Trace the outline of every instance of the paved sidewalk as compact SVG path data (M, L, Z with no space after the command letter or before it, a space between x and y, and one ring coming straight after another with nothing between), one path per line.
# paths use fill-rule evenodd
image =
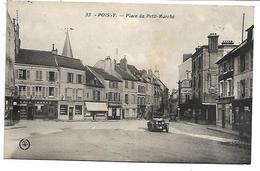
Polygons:
M211 127L207 127L207 129L216 131L225 133L238 136L240 134L236 131L235 131L223 128L216 126L209 126Z

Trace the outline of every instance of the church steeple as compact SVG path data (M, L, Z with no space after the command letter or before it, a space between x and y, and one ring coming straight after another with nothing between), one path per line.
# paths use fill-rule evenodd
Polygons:
M73 58L73 55L71 46L68 32L69 29L72 30L74 29L72 28L66 28L66 37L63 50L62 55L63 56L65 56Z

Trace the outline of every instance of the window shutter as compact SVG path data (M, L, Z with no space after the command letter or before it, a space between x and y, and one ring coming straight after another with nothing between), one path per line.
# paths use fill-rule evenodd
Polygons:
M40 72L40 80L42 80L42 71L38 71Z
M237 82L237 97L239 100L240 96L240 82Z
M32 87L32 97L35 97L35 87Z
M76 77L76 83L79 83L78 76L77 74Z
M72 98L75 98L75 89L73 89L73 94Z
M49 87L46 87L46 97L49 97Z
M15 78L18 79L18 69L15 69Z
M56 88L55 87L54 92L55 97L57 97L58 89Z
M31 87L27 86L27 97L30 97L30 88Z
M42 87L42 96L45 97L45 87Z
M57 72L55 72L54 77L54 81L57 81Z
M30 78L30 70L26 70L26 80L29 80Z
M249 95L249 90L248 92L249 88L249 80L247 78L245 81L245 97L247 98Z
M46 81L49 81L49 72L47 70L46 75ZM46 92L47 92L47 91L46 90Z
M241 69L240 68L240 56L238 56L237 60L238 64L237 67L238 65L237 73L240 73Z

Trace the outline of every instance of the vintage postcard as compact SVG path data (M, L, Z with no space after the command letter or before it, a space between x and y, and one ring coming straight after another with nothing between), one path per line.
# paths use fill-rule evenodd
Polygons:
M251 164L252 117L254 42L254 6L197 5L116 3L8 1L6 15L6 51L5 84L4 159L31 159L140 162L230 164Z

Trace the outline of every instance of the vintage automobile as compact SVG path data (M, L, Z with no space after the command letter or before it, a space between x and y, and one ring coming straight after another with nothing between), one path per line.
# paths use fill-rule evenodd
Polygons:
M164 129L166 133L167 132L169 131L169 123L166 123L164 119L161 117L156 116L158 117L154 117L150 119L149 119L148 123L147 121L148 130L152 132L155 131L164 131Z

